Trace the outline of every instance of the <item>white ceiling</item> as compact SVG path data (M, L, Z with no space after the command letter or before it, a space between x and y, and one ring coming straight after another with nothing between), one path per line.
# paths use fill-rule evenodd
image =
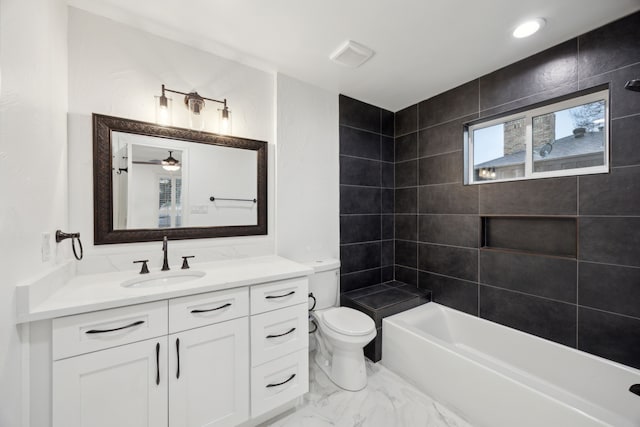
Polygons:
M347 95L393 111L398 110L504 66L640 9L640 0L487 0L324 0L320 1L296 0L68 0L71 5L222 56L269 71L277 71L324 88ZM345 68L330 61L327 57L347 38L372 48L376 52L373 58L358 69ZM511 36L512 29L525 18L545 17L547 25L541 32L527 39L516 39Z

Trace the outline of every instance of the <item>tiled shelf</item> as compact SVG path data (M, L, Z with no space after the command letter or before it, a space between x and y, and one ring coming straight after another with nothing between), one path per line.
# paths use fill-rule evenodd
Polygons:
M366 314L374 320L378 332L376 338L364 348L365 355L371 360L377 362L381 359L382 337L382 319L386 317L415 307L431 301L431 292L397 281L392 281L368 287L341 294L341 305L355 309Z

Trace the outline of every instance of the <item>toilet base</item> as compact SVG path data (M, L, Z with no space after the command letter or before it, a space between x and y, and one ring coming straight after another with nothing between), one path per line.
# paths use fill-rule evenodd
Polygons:
M364 357L362 349L358 351L346 351L338 348L334 348L330 356L324 347L321 343L314 358L315 362L334 384L343 389L350 391L359 391L366 387L367 383L366 368Z

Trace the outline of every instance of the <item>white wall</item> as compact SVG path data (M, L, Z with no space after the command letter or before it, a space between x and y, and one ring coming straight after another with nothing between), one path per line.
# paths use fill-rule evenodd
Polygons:
M52 236L57 228L65 229L67 224L66 127L67 93L67 7L63 0L0 0L0 192L2 199L0 206L0 269L2 276L0 283L0 426L12 427L21 425L22 390L21 383L21 350L15 322L15 287L17 283L44 272L55 265L55 253L50 261L43 263L41 253L41 232L49 232Z
M142 256L151 258L150 268L160 266L162 253L158 243L93 246L92 141L91 116L92 112L152 122L155 118L154 96L159 94L162 83L173 89L184 91L196 90L205 97L227 98L232 111L233 135L269 141L269 177L268 236L176 241L170 245L171 263L179 263L179 255L196 255L198 260L270 254L275 252L274 177L275 173L274 152L275 118L274 113L275 75L259 70L139 30L74 8L69 8L69 153L70 229L81 232L85 249L85 260L77 264L80 272L106 271L114 269L134 269L132 261ZM188 117L182 101L176 94L173 98L173 122L175 126L188 127Z
M277 254L299 261L310 261L327 258L339 258L339 162L338 95L278 73L277 80L277 210Z

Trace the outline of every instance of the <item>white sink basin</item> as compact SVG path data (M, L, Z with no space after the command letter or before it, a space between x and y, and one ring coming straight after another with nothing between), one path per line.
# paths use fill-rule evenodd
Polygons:
M200 271L178 271L174 272L163 272L144 275L122 282L120 286L128 288L146 288L179 284L195 280L204 277L207 273Z

